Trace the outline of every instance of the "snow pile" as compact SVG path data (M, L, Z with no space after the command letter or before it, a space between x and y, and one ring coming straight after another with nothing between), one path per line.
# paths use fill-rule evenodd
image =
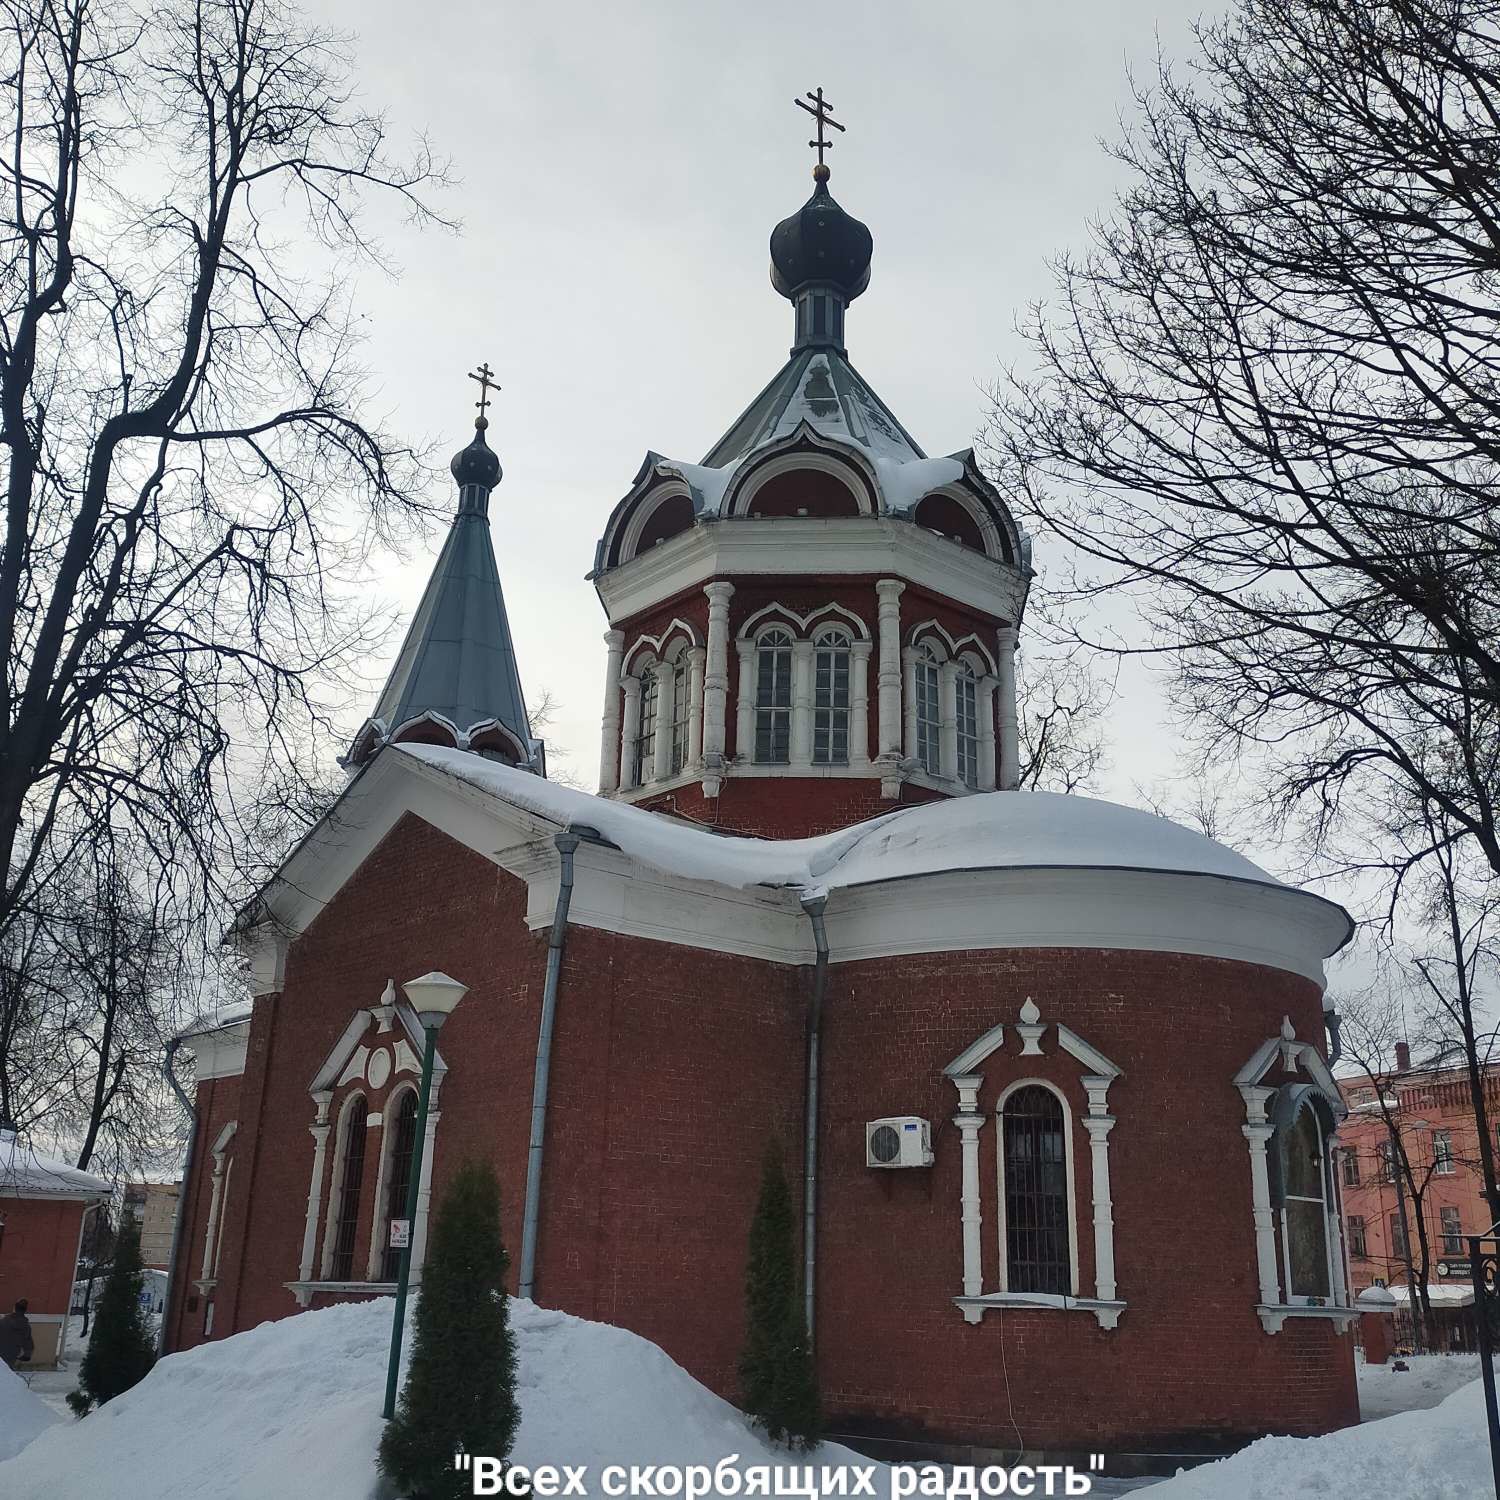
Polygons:
M1432 1409L1407 1411L1318 1438L1269 1437L1258 1441L1234 1456L1182 1474L1147 1491L1152 1500L1289 1500L1306 1495L1326 1500L1471 1500L1492 1492L1481 1383L1475 1379Z
M1386 1417L1396 1412L1434 1407L1453 1392L1481 1376L1478 1354L1404 1356L1407 1370L1397 1371L1393 1361L1380 1365L1365 1364L1362 1359L1356 1368L1361 1416L1367 1422Z
M775 841L721 836L623 803L575 790L472 754L441 746L402 744L397 752L559 826L588 825L649 866L677 875L739 887L784 886L812 892L950 871L1001 868L1119 868L1207 875L1289 889L1241 855L1185 827L1137 809L1075 795L1014 790L939 801L898 810L834 833L805 839Z
M0 1361L0 1462L16 1456L44 1431L61 1420L38 1396L34 1395L20 1376Z
M63 1160L45 1155L19 1142L12 1131L3 1128L0 1132L0 1196L37 1197L61 1196L70 1198L104 1196L112 1193L112 1185L108 1180L95 1174L80 1170Z
M82 1421L48 1430L0 1470L0 1496L108 1497L120 1500L282 1500L290 1496L332 1500L369 1500L376 1482L375 1458L393 1302L382 1299L303 1313L161 1361L142 1384ZM789 1457L752 1432L734 1408L701 1386L659 1348L634 1334L512 1300L511 1308L518 1344L523 1419L513 1459L520 1464L588 1465L596 1482L607 1464L712 1464L738 1452L743 1464L787 1462ZM848 1450L829 1446L797 1462L837 1463L856 1460Z

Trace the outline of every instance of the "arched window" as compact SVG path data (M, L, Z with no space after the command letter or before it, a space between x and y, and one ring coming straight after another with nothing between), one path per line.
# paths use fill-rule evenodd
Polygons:
M754 761L763 764L787 764L790 757L790 740L792 649L791 636L783 629L770 629L758 639L756 654L756 684Z
M688 651L683 648L676 657L672 671L672 713L670 770L674 775L683 770L688 761L690 702L690 664Z
M849 760L850 678L851 638L841 630L828 630L818 635L815 645L814 719L813 728L813 762L825 765L847 765Z
M931 646L924 645L917 648L914 672L914 684L916 715L916 758L922 769L931 775L939 775L941 771L939 666Z
M394 1282L399 1274L401 1250L392 1248L389 1243L389 1228L391 1221L405 1218L416 1135L417 1094L408 1088L403 1092L393 1120L387 1125L389 1158L385 1215L386 1243L383 1253L380 1280Z
M1066 1129L1061 1101L1050 1089L1035 1083L1017 1088L1005 1098L1000 1114L1000 1165L1004 1228L1005 1290L1010 1291L1069 1295L1072 1291L1071 1242Z
M1306 1086L1293 1086L1280 1090L1274 1107L1276 1192L1273 1199L1279 1209L1282 1268L1288 1304L1324 1304L1330 1300L1333 1277L1329 1231L1330 1169L1327 1118L1315 1092Z
M959 662L955 680L957 763L957 778L971 788L978 788L979 733L978 720L978 681L970 664L966 662Z
M353 1279L355 1245L357 1233L367 1134L366 1103L363 1096L356 1094L346 1104L342 1114L338 1158L337 1201L332 1214L332 1249L327 1278L336 1281L348 1281Z
M659 696L658 671L653 663L640 672L640 697L638 730L633 752L633 780L638 786L654 779L654 762Z

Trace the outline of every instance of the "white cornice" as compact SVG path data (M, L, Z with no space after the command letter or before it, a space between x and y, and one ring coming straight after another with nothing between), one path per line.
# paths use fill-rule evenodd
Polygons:
M1022 571L904 521L881 516L855 518L790 517L728 520L692 527L638 557L595 578L596 587L611 624L632 618L715 577L815 575L819 578L874 575L896 577L1006 622L1020 618L1028 580Z
M1269 966L1323 983L1322 956L1339 947L1347 920L1337 907L1294 890L1224 877L1143 870L1082 868L1007 868L948 872L831 891L825 916L833 964L912 953L1053 947L1133 950L1206 956ZM528 925L538 929L552 920L560 860L551 838L558 825L406 756L383 751L347 792L330 820L300 847L262 899L267 917L292 939L307 927L403 815L412 814L528 884ZM656 870L611 847L585 842L578 850L571 921L577 925L783 963L806 964L814 958L810 927L792 891L695 881Z

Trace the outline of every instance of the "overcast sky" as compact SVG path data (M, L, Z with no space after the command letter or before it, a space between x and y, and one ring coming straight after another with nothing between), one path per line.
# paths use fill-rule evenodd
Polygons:
M425 132L462 181L442 204L464 221L461 235L390 230L386 240L404 269L396 285L365 275L357 287L381 402L399 431L460 447L467 439L475 390L463 374L487 358L503 383L490 435L506 474L490 506L497 553L528 697L550 690L561 706L550 732L591 786L596 769L605 620L586 574L597 534L649 448L696 461L783 363L791 340L792 310L768 285L768 232L810 194L809 120L791 101L821 84L847 128L831 155L833 194L873 229L872 283L848 315L850 357L930 454L969 446L984 419L983 385L1024 352L1013 331L1018 315L1049 289L1048 258L1083 243L1090 218L1106 209L1121 173L1102 147L1131 112L1130 75L1150 76L1157 47L1184 56L1195 5L1168 0L1075 0L1071 3L830 4L470 5L321 0L318 13L357 36L358 80L368 102L386 107L397 138ZM1130 800L1132 784L1171 772L1166 736L1134 687L1119 710L1106 794ZM382 567L376 586L409 615L440 541ZM400 641L371 667L372 695Z

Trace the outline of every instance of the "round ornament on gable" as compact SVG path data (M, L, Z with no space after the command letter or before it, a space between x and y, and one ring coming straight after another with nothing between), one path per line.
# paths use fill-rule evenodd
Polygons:
M392 1061L390 1053L385 1050L379 1050L372 1054L367 1067L367 1081L372 1088L378 1089L384 1086L390 1077L392 1070Z

